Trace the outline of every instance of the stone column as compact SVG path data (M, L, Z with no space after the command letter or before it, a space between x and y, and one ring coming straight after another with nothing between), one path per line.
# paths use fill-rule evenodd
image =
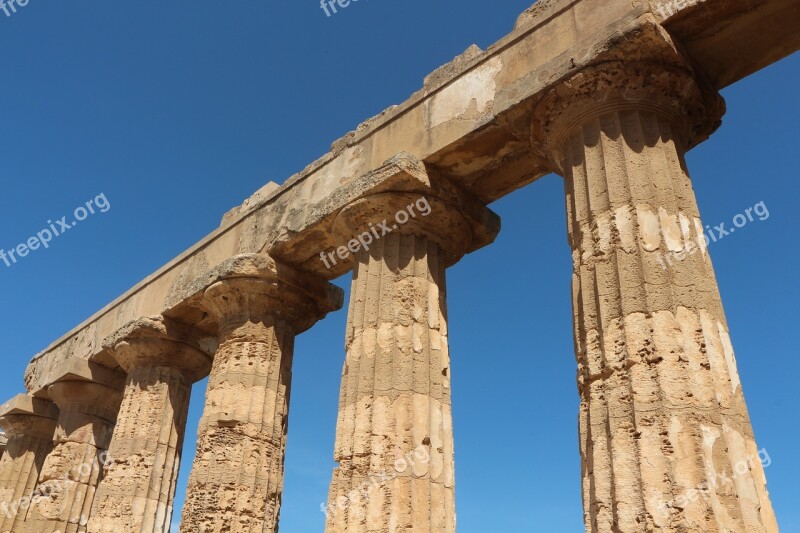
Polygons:
M648 532L652 531L757 532L778 531L766 489L766 480L745 404L726 321L683 153L717 128L725 105L715 92L707 91L687 66L631 61L606 63L576 74L548 95L539 105L541 141L565 177L570 244L574 253L573 298L579 391L581 396L580 425L585 521L587 532Z
M86 526L96 489L102 479L103 465L108 461L107 452L122 397L124 375L79 359L70 359L52 374L49 385L46 390L47 396L54 401L60 410L53 449L46 459L41 471L37 491L48 496L33 505L29 511L25 526L26 531L41 533L69 533L86 531Z
M326 529L327 533L388 531L455 532L454 457L445 285L445 268L457 262L471 245L472 231L468 222L457 210L431 194L399 193L375 194L351 204L337 217L336 232L342 241L372 233L380 238L356 252L346 338L346 359L343 370L334 458L337 463L328 498Z
M212 357L199 348L195 335L187 327L158 318L138 319L105 340L105 346L128 375L116 426L109 448L110 463L106 463L103 480L96 493L87 531L91 533L112 532L165 533L169 531L192 384L208 374Z
M0 431L0 459L1 461L3 455L4 455L6 447L8 442L8 438L4 432Z
M18 532L22 530L22 525L31 502L35 500L33 492L45 458L52 448L52 443L58 410L54 403L24 395L18 395L3 406L0 412L0 427L4 429L7 440L4 453L0 462L0 533Z
M219 347L215 355L209 380L204 411L198 430L197 450L189 481L181 526L181 532L256 532L277 531L283 483L283 470L288 420L294 336L309 328L327 313L341 307L342 291L319 279L296 271L268 257L255 255L237 259L216 275L204 292L201 304L217 321L219 332Z

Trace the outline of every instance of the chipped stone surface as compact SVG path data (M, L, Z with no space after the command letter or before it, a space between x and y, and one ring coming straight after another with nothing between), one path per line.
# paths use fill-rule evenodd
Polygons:
M220 342L211 369L203 414L198 431L197 447L182 515L181 532L277 531L283 485L283 468L287 433L294 337L330 311L338 309L342 300L341 290L289 267L269 257L246 256L233 261L201 278L197 283L206 287L199 302L215 320Z
M445 268L461 259L471 228L449 204L436 200L426 221L406 224L356 255L347 325L346 356L342 377L334 457L337 463L329 493L326 532L385 531L455 532L455 477L445 285ZM355 235L407 205L410 197L402 193L387 193L368 197L349 205L338 218L337 231L343 235Z
M455 532L454 454L450 392L450 361L448 349L444 278L445 258L439 246L424 237L397 233L384 238L372 251L360 253L354 276L347 331L347 356L343 371L336 444L334 456L339 465L335 470L329 494L326 532L373 531L407 531Z
M265 203L280 186L274 182L268 182L249 198L243 202L243 204L234 208L225 214L220 225L224 226L236 220L246 213Z
M341 304L341 293L326 282L354 269L336 446L327 528L331 532L393 531L455 532L454 470L444 271L463 256L493 242L501 224L484 206L555 170L566 177L574 278L575 335L581 399L580 427L586 529L593 532L778 531L742 393L736 361L685 162L684 152L715 132L725 108L716 91L800 48L800 11L795 0L690 0L666 14L656 0L541 0L520 16L513 32L485 50L474 46L430 75L406 102L390 107L331 144L331 151L279 186L271 182L224 216L219 228L33 358L24 375L26 390L0 417L9 439L0 463L0 498L17 498L36 486L49 494L26 512L0 522L0 532L165 531L169 524L191 383L211 372L181 531L278 531L294 337ZM434 208L430 219L414 221L329 269L318 254L345 244L369 222L378 222L423 195ZM680 496L735 468L737 479L688 504ZM682 254L687 258L666 266L663 254ZM109 447L116 456L102 469L99 460ZM55 442L50 428L57 411Z
M766 488L763 467L758 457L711 261L707 253L688 254L682 261L666 264L659 254L684 252L702 239L702 224L683 156L697 129L716 127L718 103L698 90L674 90L677 76L667 79L649 75L649 68L661 73L662 65L639 65L636 76L618 76L619 66L609 62L565 84L565 89L543 100L540 106L552 153L565 173L570 243L574 250L573 301L581 399L580 428L586 529L592 532L702 531L725 532L778 532ZM690 119L674 111L676 105L692 107L710 105L709 113L693 113ZM706 487L705 497L691 498L686 494Z
M47 385L41 380L44 372L69 357L87 357L109 365L115 364L98 351L104 338L135 318L158 315L168 310L197 273L214 267L236 254L268 252L331 279L345 273L340 270L326 271L313 258L330 244L330 217L345 204L380 187L382 183L365 179L391 176L375 172L400 152L447 174L449 179L484 202L491 202L552 171L548 161L530 146L525 129L532 123L531 105L564 78L611 55L646 26L662 28L662 22L706 73L718 89L800 48L800 14L793 0L750 2L715 0L682 3L678 13L665 19L645 0L541 0L520 16L515 30L485 51L473 47L429 76L422 88L407 101L384 111L333 143L331 151L276 188L269 184L239 207L226 214L223 226L35 357L26 371L26 390L33 392ZM617 59L646 53L652 43L617 54ZM736 37L742 34L763 36L763 43ZM373 190L362 190L368 181ZM672 46L663 31L665 44Z
M176 327L159 318L137 320L107 339L105 344L127 375L122 402L108 452L111 460L104 465L103 479L96 493L86 531L93 533L125 531L168 533L171 524L174 498L192 384L207 374L211 365L211 356L199 348L185 328Z
M441 90L435 99L431 99L427 111L429 128L433 128L453 120L476 118L480 117L490 110L490 106L494 100L497 86L495 80L503 67L501 58L495 57L474 69L467 74ZM472 116L467 116L468 112Z
M47 454L51 451L58 410L52 402L20 395L3 405L0 411L0 426L3 430L4 452L0 460L0 533L13 533L22 531L27 509L24 498L29 497L33 491Z
M46 533L85 531L96 489L102 478L102 471L122 397L121 384L118 376L107 371L92 372L87 369L87 362L80 361L68 361L57 374L46 393L58 407L59 413L52 450L44 461L36 486L38 492L46 495L30 508L26 517L24 527L26 531Z

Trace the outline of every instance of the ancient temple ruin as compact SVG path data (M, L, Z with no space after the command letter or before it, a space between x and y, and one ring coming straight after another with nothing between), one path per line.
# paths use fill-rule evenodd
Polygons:
M269 184L227 215L219 228L33 358L24 376L24 392L4 403L1 413L0 501L14 512L0 513L0 532L168 532L185 431L197 431L197 450L182 515L181 532L277 531L282 492L294 338L343 305L342 291L328 281L353 271L341 389L327 532L455 532L454 462L445 281L447 268L496 239L501 223L487 205L551 172L564 176L573 264L574 335L578 366L584 519L588 532L778 532L761 464L751 461L735 483L685 505L658 506L758 452L684 154L719 129L726 106L718 91L799 49L800 5L794 0L541 0L519 17L514 31L486 50L474 47L427 77L421 90L334 143L330 152L280 186ZM185 427L192 384L208 376L205 407L198 429ZM404 459L410 465L369 498L359 497L364 480ZM700 249L664 270L659 256Z

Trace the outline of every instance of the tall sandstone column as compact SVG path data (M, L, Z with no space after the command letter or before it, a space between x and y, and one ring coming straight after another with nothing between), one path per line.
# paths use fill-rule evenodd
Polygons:
M18 395L3 406L0 416L0 424L8 439L5 451L0 462L0 533L17 532L21 530L39 475L47 454L51 451L58 410L52 402L23 395Z
M539 107L544 144L566 180L569 239L574 259L573 298L579 391L581 396L580 429L586 531L591 532L699 531L710 532L778 532L767 492L765 477L746 408L727 325L683 153L716 129L725 105L715 92L706 90L689 68L679 64L611 61L576 74L544 98Z
M37 491L48 496L43 498L30 508L23 531L34 533L72 533L85 531L96 489L102 478L103 468L121 400L124 375L82 360L71 359L55 370L46 393L60 408L53 449L46 459L41 471Z
M217 322L219 329L219 347L215 355L209 380L204 411L198 431L197 450L189 481L181 526L181 532L277 532L283 484L284 456L286 443L294 338L328 313L341 307L342 297L341 290L316 277L299 272L266 256L250 256L205 289L202 304Z
M431 195L394 192L370 196L347 206L338 217L336 231L342 242L371 232L381 238L356 252L346 336L346 359L343 370L334 458L338 464L333 475L326 512L326 533L415 531L420 532L455 532L454 455L446 303L445 268L457 262L471 245L472 233L470 226L457 210Z
M197 346L195 334L186 328L157 317L138 320L126 326L107 339L104 344L127 374L123 399L109 450L110 462L106 465L103 480L96 494L87 530L91 533L120 532L151 533L165 533L169 531L192 384L208 374L212 358Z

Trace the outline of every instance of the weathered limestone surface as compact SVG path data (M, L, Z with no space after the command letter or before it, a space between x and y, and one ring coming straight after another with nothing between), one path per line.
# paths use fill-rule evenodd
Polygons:
M447 175L456 185L489 203L552 171L549 161L531 150L528 132L534 103L566 76L592 64L645 24L661 24L673 33L718 89L799 49L800 8L795 0L715 0L674 2L675 12L667 18L660 13L658 0L541 0L524 13L511 33L483 52L475 46L426 78L424 86L407 101L360 125L355 131L334 143L330 152L284 183L279 189L261 191L239 209L228 214L223 226L38 355L26 371L26 388L32 392L47 386L45 374L68 357L81 357L116 367L112 357L102 351L102 340L134 319L162 314L184 298L186 288L198 276L237 254L265 252L331 279L345 273L350 265L328 270L316 259L320 250L330 248L333 241L330 225L338 210L366 194L378 192L381 166L401 153Z
M96 489L102 478L103 465L107 460L107 452L122 397L124 375L91 364L81 360L71 360L59 370L45 393L60 408L53 449L47 457L41 470L37 487L37 491L48 495L29 510L23 529L32 533L72 533L85 531Z
M3 429L7 440L0 464L0 533L11 533L21 531L34 488L46 457L52 448L53 435L55 430L58 411L54 403L24 395L19 395L5 404L0 411L0 425Z
M800 48L800 34L797 30L800 23L800 3L793 1L754 0L750 2L694 0L649 0L654 14L675 39L679 41L692 59L704 73L715 88L722 89L785 57Z
M675 55L657 62L608 62L576 74L540 103L546 144L565 176L570 239L574 262L573 291L578 378L581 401L580 424L586 530L592 532L702 531L707 532L778 532L766 488L764 475L746 408L719 293L703 235L704 230L684 160L685 149L715 130L724 107L720 98ZM693 489L709 491L701 497L687 498ZM679 260L666 261L663 254L683 254Z
M187 415L192 384L208 374L211 364L211 356L198 346L198 335L184 326L158 318L139 320L125 327L105 342L127 375L124 394L108 455L112 460L105 465L103 480L96 494L87 531L91 533L130 531L140 533L167 533L170 527Z
M397 213L423 202L430 207L427 215L415 217L356 255L348 320L346 346L334 457L339 466L335 469L329 495L326 532L379 532L388 531L455 532L454 453L450 385L450 362L447 335L445 268L456 262L473 243L471 225L455 208L428 193L425 197L406 193L387 193L360 200L342 211L336 224L343 241L365 232L385 219L391 222Z
M252 256L230 264L230 271L218 273L196 302L210 313L217 324L220 343L214 359L209 380L204 411L198 431L197 450L189 481L181 526L181 532L254 532L277 531L283 484L283 469L287 430L294 337L307 329L326 314L341 307L342 291L317 278L300 273L268 257Z
M565 176L574 262L575 335L579 377L586 531L777 531L743 396L713 270L702 242L703 229L683 158L686 151L715 131L724 109L716 91L800 48L800 4L795 0L541 0L519 17L514 31L484 52L475 46L427 77L421 90L334 143L329 153L280 186L270 183L224 217L220 228L32 359L24 377L29 396L54 401L60 409L54 448L40 467L48 442L11 438L0 463L0 474L14 486L8 497L24 494L32 483L48 495L30 507L25 524L1 524L24 532L163 531L169 522L191 383L211 373L181 531L276 531L281 498L294 337L341 304L341 293L324 282L354 270L335 457L339 462L330 491L328 531L454 531L453 460L444 271L466 254L493 242L500 221L484 206L553 171ZM432 216L407 223L330 267L320 258L421 197L431 202ZM685 502L685 492L712 484L708 497ZM120 459L101 468L109 444ZM665 266L664 253L685 255ZM120 422L112 436L125 386ZM9 431L22 431L8 415Z

